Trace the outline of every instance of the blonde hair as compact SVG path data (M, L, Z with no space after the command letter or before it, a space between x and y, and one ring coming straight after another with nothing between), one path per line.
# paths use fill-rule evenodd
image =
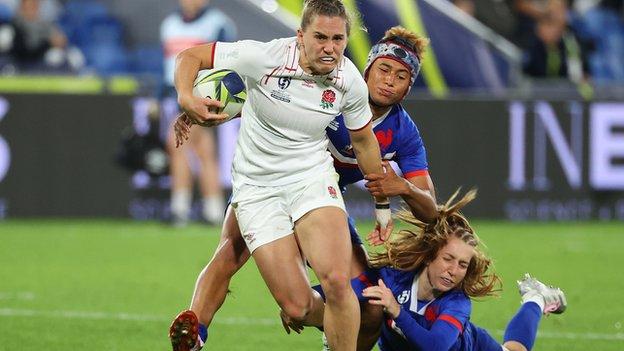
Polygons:
M386 31L381 41L393 41L393 39L400 38L404 41L408 42L411 46L418 58L418 60L422 62L423 57L427 47L428 47L430 40L427 38L421 37L413 32L401 26L394 26Z
M467 193L459 200L453 203L460 190L457 190L446 203L438 208L439 215L435 222L428 224L416 219L411 212L405 210L398 213L398 218L405 223L412 225L415 229L404 229L386 243L386 250L379 253L372 253L370 260L372 266L377 268L387 266L406 271L421 271L425 266L436 258L439 252L448 242L449 238L456 237L474 248L474 255L471 259L464 278L456 287L470 297L479 297L495 295L500 289L501 282L499 277L490 270L491 260L480 249L481 241L467 220L460 211L465 205L476 198L476 190L472 190Z

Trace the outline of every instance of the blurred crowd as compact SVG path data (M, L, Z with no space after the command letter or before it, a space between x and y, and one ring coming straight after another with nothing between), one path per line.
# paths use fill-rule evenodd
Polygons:
M624 0L450 0L457 6L518 46L523 52L523 71L527 76L539 78L564 78L576 82L591 82L598 85L624 84ZM158 46L145 46L136 50L129 49L124 40L124 24L111 13L105 1L97 0L0 0L0 73L38 72L95 73L105 76L116 74L149 74L160 75L162 71L162 52Z
M129 49L124 37L124 24L111 11L105 1L91 0L0 0L0 70L3 74L26 73L55 73L78 74L91 73L107 76L117 74L135 74L150 73L159 76L162 72L162 53L157 44L147 51L141 46L135 50Z
M538 78L564 78L577 82L590 81L598 85L624 84L624 11L623 0L452 0L456 6L494 30L518 46L523 52L523 72L528 76Z

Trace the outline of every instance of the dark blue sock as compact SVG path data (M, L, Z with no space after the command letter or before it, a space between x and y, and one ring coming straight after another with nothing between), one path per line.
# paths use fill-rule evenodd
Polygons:
M515 341L520 343L529 350L531 350L535 341L538 327L542 314L541 308L535 302L527 302L522 305L516 314L511 320L507 326L504 336L504 341Z
M200 323L199 326L199 336L204 343L206 342L208 334L208 330L206 326L205 325Z

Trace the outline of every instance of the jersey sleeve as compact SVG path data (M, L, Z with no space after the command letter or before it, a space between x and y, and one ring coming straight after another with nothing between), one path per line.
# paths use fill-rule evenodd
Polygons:
M350 130L360 130L370 123L372 115L368 102L368 89L365 82L359 73L355 73L351 86L345 95L345 102L341 111L344 117L345 126Z
M470 300L463 294L457 294L449 299L444 305L430 329L427 329L421 325L412 317L408 311L402 308L401 312L395 320L396 325L401 329L409 343L413 345L421 351L448 351L457 341L469 317L471 307Z
M401 121L402 144L397 152L396 161L404 177L407 178L428 174L428 164L425 146L420 134L414 122L406 114L404 119L403 117Z
M441 306L437 320L434 324L443 321L455 327L461 333L463 333L463 328L468 321L471 313L471 302L469 298L462 293L455 293Z
M213 67L217 69L229 69L234 71L244 77L259 79L264 72L262 64L267 56L266 43L259 42L251 40L244 40L230 43L226 42L216 42L213 49Z

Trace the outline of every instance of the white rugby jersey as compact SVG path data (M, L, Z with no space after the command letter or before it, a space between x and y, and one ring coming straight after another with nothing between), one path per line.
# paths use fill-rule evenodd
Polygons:
M186 49L191 47L216 41L232 41L236 39L236 27L232 20L221 11L215 8L206 7L193 19L188 20L183 18L182 14L179 10L171 14L161 23L160 34L164 52L164 82L170 86L174 86L174 77L175 61L177 54Z
M241 75L245 80L248 96L242 112L242 120L232 168L233 183L235 187L243 183L262 186L276 186L293 183L333 169L332 159L327 149L328 140L325 129L338 114L343 113L346 127L352 130L362 129L370 122L372 114L368 105L368 93L366 84L354 64L347 57L343 58L335 70L328 74L316 76L305 73L299 65L299 51L294 37L274 40L267 43L246 40L233 43L217 43L213 57L214 67L232 69Z

